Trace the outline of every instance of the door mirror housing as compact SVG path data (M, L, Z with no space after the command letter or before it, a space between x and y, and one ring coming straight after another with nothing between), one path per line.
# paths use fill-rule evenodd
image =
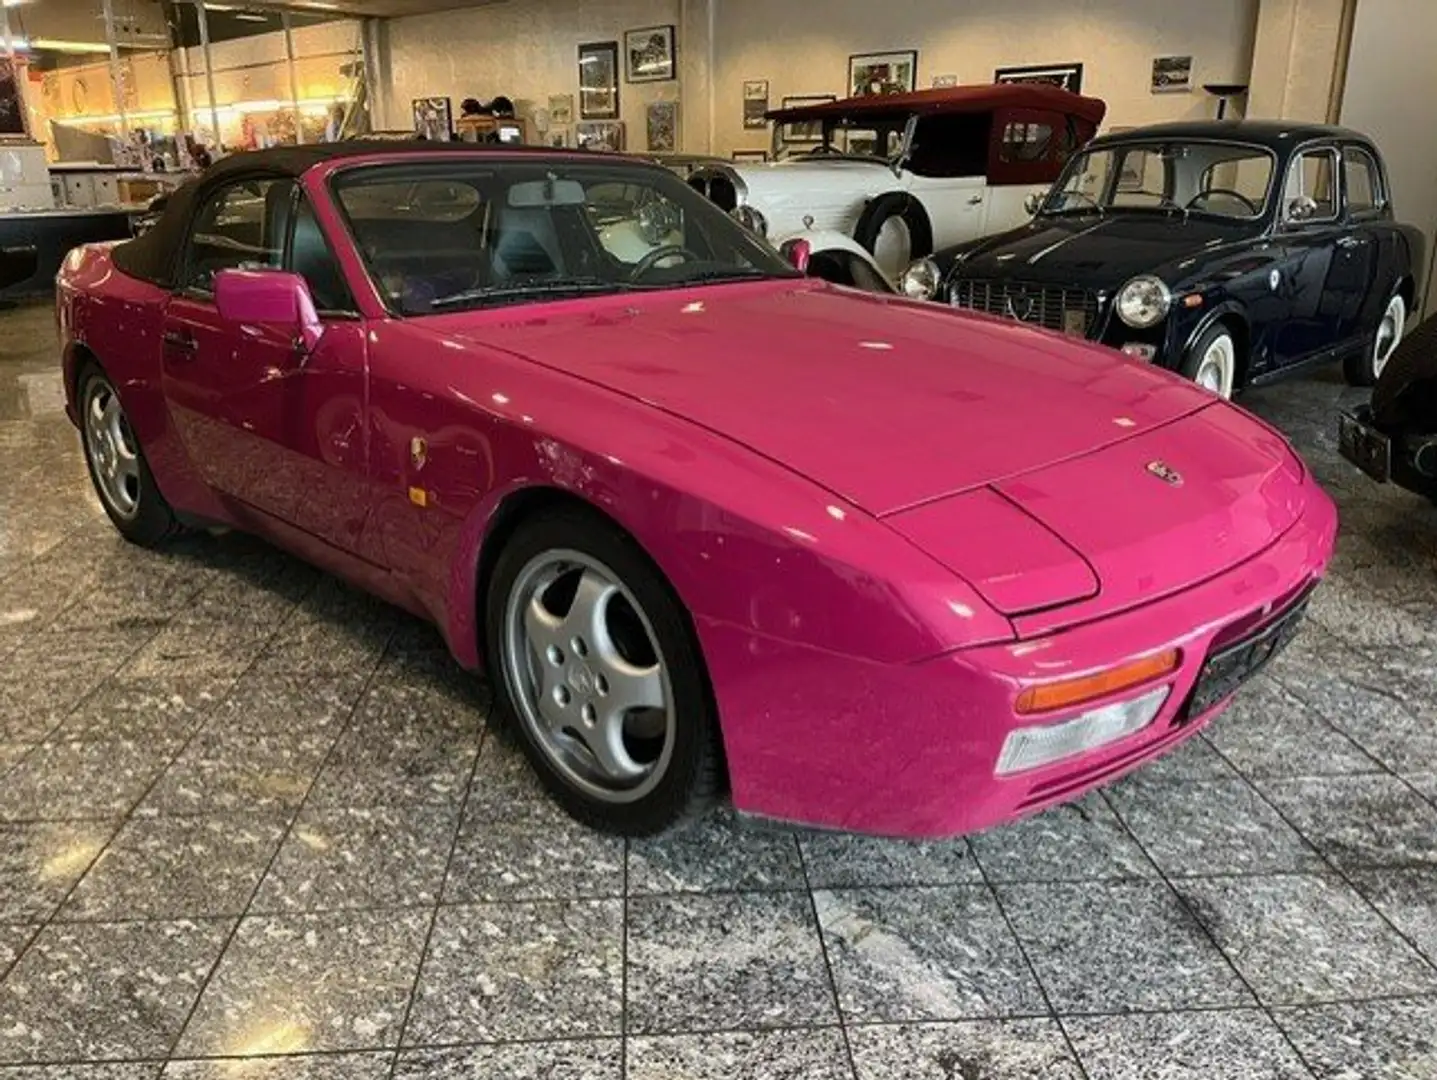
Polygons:
M1289 201L1286 208L1286 219L1292 223L1300 223L1310 220L1318 213L1318 204L1310 196L1302 195L1294 198Z
M307 354L317 345L324 329L306 282L300 274L279 270L223 269L214 276L214 293L216 306L222 318L231 323L265 326L291 335Z
M801 273L807 273L812 253L812 245L807 239L799 238L794 238L783 242L779 249L780 255L788 264Z

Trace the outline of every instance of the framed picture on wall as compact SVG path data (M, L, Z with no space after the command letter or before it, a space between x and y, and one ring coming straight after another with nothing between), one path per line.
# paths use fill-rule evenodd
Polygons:
M993 82L1000 83L1039 83L1057 86L1075 93L1081 93L1083 63L1060 64L1010 67L996 69Z
M551 126L546 135L547 145L552 148L561 149L570 145L569 130L567 126Z
M619 115L618 50L617 42L606 42L583 44L578 47L579 84L580 90L580 116L584 119L617 119Z
M767 150L734 150L732 153L732 160L737 163L741 163L745 162L756 163L767 162L770 158Z
M9 58L0 57L0 138L24 138L27 134L26 118L17 71Z
M1193 56L1170 56L1155 58L1152 66L1151 89L1152 93L1189 92L1192 87L1192 76Z
M625 79L631 83L639 83L671 80L676 77L675 52L675 28L672 24L642 28L626 31L624 36L625 56Z
M917 50L880 53L858 54L851 56L849 62L849 91L851 96L866 96L910 92L916 88Z
M678 105L676 101L651 102L646 109L647 149L656 152L672 152L677 149Z
M624 124L620 121L580 122L575 127L575 145L580 148L599 151L622 152L625 147Z
M763 129L766 125L765 115L769 106L769 84L767 80L749 80L743 82L743 128L748 129Z
M822 141L822 126L820 121L804 121L804 122L784 124L780 137L782 142L789 145L806 145L817 144ZM837 101L837 94L811 94L807 95L784 96L781 100L782 109L798 108Z
M451 99L447 97L426 97L412 99L413 122L416 134L432 141L447 141L453 128Z
M573 120L573 95L569 94L550 95L548 99L549 118L552 126L561 126L571 124Z

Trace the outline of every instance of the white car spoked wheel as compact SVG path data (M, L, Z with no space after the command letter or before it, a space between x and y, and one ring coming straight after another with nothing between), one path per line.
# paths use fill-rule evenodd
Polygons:
M636 836L661 831L705 804L717 788L720 773L716 723L685 616L667 586L630 538L599 516L566 507L523 522L503 550L490 585L487 618L491 669L503 706L512 717L527 755L551 792L575 817L607 830Z
M889 280L896 280L913 260L913 241L910 228L903 218L895 215L886 219L880 227L873 249L874 260Z
M1190 350L1182 366L1181 373L1205 389L1225 399L1231 399L1235 388L1237 367L1237 350L1233 337L1223 325L1218 324L1206 331Z
M1349 383L1356 386L1370 386L1376 383L1404 336L1408 314L1404 297L1396 292L1390 299L1379 323L1370 352L1366 355L1349 358L1344 367L1344 373Z

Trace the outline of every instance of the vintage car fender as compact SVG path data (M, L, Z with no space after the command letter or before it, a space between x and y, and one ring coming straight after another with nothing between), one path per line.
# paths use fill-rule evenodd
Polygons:
M883 280L893 285L891 275L885 273L875 260L872 254L852 237L833 230L815 230L805 229L778 236L770 236L769 240L775 247L782 248L784 244L796 240L805 240L810 246L811 254L820 254L828 252L841 251L851 254L861 259Z

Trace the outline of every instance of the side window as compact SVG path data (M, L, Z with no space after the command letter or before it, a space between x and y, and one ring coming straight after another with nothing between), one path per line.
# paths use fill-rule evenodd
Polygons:
M290 240L289 269L305 278L318 311L353 311L355 306L336 259L315 217L309 200L302 198L295 211Z
M291 180L263 179L234 182L211 193L194 219L185 256L182 284L186 287L206 291L212 290L214 276L219 270L233 268L280 268L283 259L288 203L293 187Z
M1343 181L1348 212L1360 213L1376 209L1382 204L1383 196L1379 170L1376 161L1367 151L1356 147L1346 147L1343 152Z
M1029 122L1010 122L1005 125L999 155L1003 162L1029 162L1043 160L1049 157L1054 144L1054 129L1050 124Z
M1284 215L1287 220L1295 222L1332 220L1337 214L1336 173L1336 153L1329 149L1314 149L1302 153L1290 166L1284 197Z
M917 175L936 178L983 177L987 170L988 145L991 121L987 113L922 116L917 122L907 164L908 169Z

